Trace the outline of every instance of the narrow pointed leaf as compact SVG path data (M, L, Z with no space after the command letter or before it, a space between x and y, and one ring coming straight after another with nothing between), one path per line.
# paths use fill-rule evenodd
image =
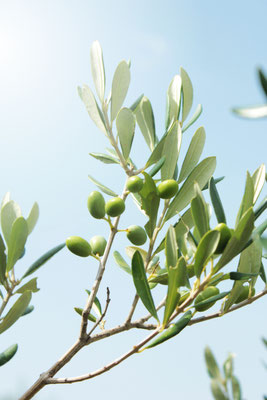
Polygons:
M12 200L8 202L2 207L1 212L1 226L4 238L7 244L8 244L11 233L13 222L19 217L21 217L21 210L18 204L16 203Z
M188 115L191 109L193 101L193 87L190 79L186 71L181 67L180 70L180 74L182 81L182 91L183 97L182 95L183 103L182 101L183 106L182 111L182 123L184 122Z
M27 221L28 229L28 235L32 232L36 224L39 217L39 207L37 202L36 201L33 205L31 210L26 220Z
M31 291L27 291L21 295L14 304L9 311L0 324L0 334L2 333L13 325L20 317L26 309L30 302L31 298Z
M195 192L196 196L192 199L191 204L191 211L194 222L194 224L197 229L200 236L201 238L209 229L209 215L207 205L198 184L196 183L194 184Z
M182 139L181 127L179 121L176 121L171 127L165 139L163 148L162 152L162 156L166 157L164 164L161 169L161 179L163 180L172 179L176 168L179 154L181 145Z
M153 234L156 224L157 216L160 200L157 193L157 189L155 185L154 181L151 176L144 172L143 174L145 179L144 181L144 185L142 189L139 193L141 197L141 206L144 211L149 218L149 220L145 226L146 231L149 237L151 238Z
M104 99L105 91L105 74L103 58L102 50L99 42L98 41L94 41L91 47L90 55L91 61L91 68L92 76L93 78L96 91L101 102L103 103Z
M209 190L210 196L215 214L217 219L218 223L225 223L226 225L226 219L222 203L213 177L212 177L209 182Z
M216 184L222 181L225 177L224 176L222 177L216 178L214 179L214 183ZM204 185L204 187L202 189L203 191L208 189L209 185L209 183L208 181L206 185Z
M162 284L163 285L168 285L168 273L166 272L161 273L156 275L156 274L151 275L149 279L149 282Z
M205 356L206 368L207 366L208 373L211 378L218 379L220 382L222 379L222 377L216 360L211 350L208 346L206 346L204 354Z
M232 388L233 400L242 400L241 394L241 390L240 385L238 379L234 376L233 375L231 380Z
M132 273L130 266L127 263L118 251L114 251L113 256L118 266L124 270L126 272L131 275Z
M234 108L232 111L238 115L245 118L252 118L250 119L262 118L267 117L267 105L258 105L260 106L255 106L239 108Z
M127 256L131 259L132 259L135 252L138 251L141 255L144 263L145 263L147 256L147 252L143 249L140 248L136 246L127 246L125 249Z
M223 368L225 376L226 379L230 379L232 377L233 369L233 362L234 354L232 354L230 353L223 365Z
M7 202L11 201L11 196L10 192L6 192L4 196L1 203L1 211L2 209L6 203L9 203Z
M197 164L200 158L203 151L204 146L206 137L205 131L203 127L199 127L195 133L192 138L183 163L181 169L179 176L178 183L182 182L186 177L190 174Z
M37 277L32 279L31 280L19 288L15 293L21 293L21 294L28 290L30 290L32 292L38 292L40 290L37 286Z
M170 84L167 93L167 97L166 118L166 130L169 130L168 129L172 123L178 120L180 107L182 82L181 78L179 75L175 75Z
M191 311L187 311L187 312L183 314L181 318L174 324L172 325L149 345L144 349L146 349L154 347L168 340L177 335L187 326L190 321L192 317L192 315Z
M253 204L255 204L260 194L264 184L265 183L266 169L264 164L260 164L262 165L256 170L252 176L252 178L254 189Z
M91 314L88 315L88 320L90 320L90 321L95 323L97 320L95 316ZM74 310L81 316L82 316L83 310L83 309L78 307L74 307Z
M230 279L233 280L244 280L246 281L254 277L259 275L256 273L252 273L234 272L230 272L229 275Z
M158 162L163 156L162 151L163 153L164 144L166 139L167 133L166 133L157 144L153 150L147 162L146 161L145 169L154 164Z
M137 98L137 100L129 107L134 113L136 109L139 105L141 101L144 96L144 94L143 94L141 95Z
M204 268L214 253L216 249L219 242L220 237L220 233L218 231L212 230L206 233L202 238L199 243L195 256L195 260L194 267L195 275L199 278Z
M267 96L267 80L265 75L261 68L258 68L258 74L261 86L263 90L265 95Z
M5 350L4 352L0 353L0 366L2 366L12 359L15 354L16 354L18 347L18 346L16 343Z
M120 109L124 101L127 94L130 82L130 71L128 63L124 60L119 63L116 69L113 78L112 85L111 108L111 121L115 120Z
M100 316L102 315L102 309L101 304L98 298L96 296L94 300L93 306L95 306L94 308L97 315ZM91 292L91 291L86 289L87 294L90 296Z
M3 284L6 278L5 279L6 265L6 261L5 246L4 242L0 233L0 283Z
M117 197L119 195L117 194L113 191L104 185L102 184L91 176L89 174L88 177L102 192L103 192L108 195L113 197Z
M31 305L27 306L27 307L21 316L21 317L29 314L34 310L34 306L32 305Z
M62 249L65 247L65 243L63 243L59 245L46 252L45 254L38 259L29 267L25 273L22 278L24 278L32 274L33 273L42 266L51 258L56 254Z
M253 180L248 171L247 174L245 189L244 193L239 210L236 218L236 222L235 226L237 226L240 220L244 214L249 208L253 206L254 189Z
M99 129L106 135L106 129L103 115L90 88L86 85L82 85L84 86L82 88L78 87L78 93L85 106L88 113L92 120Z
M173 269L176 265L178 260L177 253L178 255L178 249L176 239L175 231L172 225L171 224L167 232L165 242L165 252L167 268L173 267Z
M260 272L260 276L263 282L266 284L267 282L265 270L263 264L264 263L261 263ZM267 259L267 255L265 258Z
M224 298L231 292L229 291L225 291L227 292L218 293L220 294L211 297L207 299L197 303L197 307L200 307L208 305Z
M124 108L122 108L119 112L117 116L116 121L117 130L122 151L125 160L127 160L129 156L133 140L135 129L135 118L133 113L130 109Z
M215 272L218 272L221 268L227 264L236 256L241 252L249 239L253 230L254 226L254 215L253 210L251 207L243 216L239 222L236 229L233 234L231 238L228 242L215 268Z
M155 125L153 110L150 102L148 98L144 96L141 101L139 105L135 110L135 113L138 125L140 129L147 144L151 151L154 149L156 140Z
M13 268L15 264L21 256L22 255L27 238L28 234L28 226L26 220L22 217L18 217L15 221L12 226L12 228L8 244L7 265L6 269L9 271Z
M143 261L141 254L137 251L133 254L132 263L132 273L134 284L136 288L137 293L146 308L155 319L159 321L156 310L155 306L149 286L147 279Z
M190 287L190 286L188 274L185 258L183 256L181 257L180 257L177 264L178 266L178 283L177 281L178 288L183 287L191 288Z
M229 400L229 399L224 392L223 388L219 382L216 379L212 379L211 382L211 389L214 399L215 400Z
M194 196L195 192L194 187L194 183L197 182L201 190L213 174L216 166L216 157L208 157L198 164L191 173L186 180L181 188L178 192L174 199L170 204L168 211L165 218L165 222L176 214L183 210L191 201Z
M166 158L165 154L151 169L148 173L152 178L158 171L160 171L160 170L164 163L166 159Z
M177 291L178 287L179 272L179 268L178 264L174 267L169 266L168 273L168 288L166 301L162 326L163 326L164 329L168 322L178 303L180 296L179 292Z
M203 109L202 110L202 105L200 104L199 103L193 115L187 124L183 127L182 132L184 133L190 126L194 124L195 121L199 118L201 114Z
M116 158L106 154L98 153L89 153L89 155L90 155L96 159L106 164L119 164L119 159Z

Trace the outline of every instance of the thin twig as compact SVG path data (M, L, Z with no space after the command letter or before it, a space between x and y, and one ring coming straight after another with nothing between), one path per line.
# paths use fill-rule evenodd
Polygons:
M110 301L110 291L108 287L107 288L107 294L106 305L104 310L101 316L96 322L92 328L89 332L87 336L89 341L91 335L93 332L103 319L106 314Z

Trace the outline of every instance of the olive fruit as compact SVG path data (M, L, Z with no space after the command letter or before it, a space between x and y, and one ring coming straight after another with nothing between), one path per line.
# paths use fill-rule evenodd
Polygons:
M169 199L173 197L177 193L178 189L178 184L174 179L170 179L162 182L158 185L158 191L159 197L165 199Z
M68 249L74 254L81 257L88 257L91 253L92 252L90 244L84 239L78 236L71 236L66 239L66 244Z
M138 192L142 189L144 184L142 179L140 177L136 176L129 177L126 183L126 189L133 193L137 193Z
M136 225L132 225L127 228L127 237L131 242L132 243L136 245L142 245L146 242L147 238L147 236L145 230L141 227Z
M196 311L205 311L211 307L216 303L214 302L204 305L199 305L198 307L198 303L202 302L202 301L206 300L211 297L215 296L219 294L219 290L217 287L213 286L209 286L196 296L195 303L194 303Z
M105 214L105 202L104 198L101 193L97 191L94 191L90 193L90 194L87 201L87 206L90 213L93 217L97 219L101 219L104 218Z
M124 212L125 208L125 204L124 200L119 197L114 197L107 202L105 206L105 210L108 215L112 217L116 217L120 215Z
M217 247L215 251L215 254L221 254L224 250L226 246L232 235L232 233L231 231L225 223L219 223L214 229L220 232L220 239Z
M92 251L95 255L102 256L104 253L106 246L107 243L105 238L101 236L95 235L97 236L92 237L89 243L91 243L90 244Z
M242 291L236 300L235 303L236 304L240 303L248 298L249 294L249 286L247 285L242 287ZM254 296L255 294L255 290L254 286L251 290L251 296Z

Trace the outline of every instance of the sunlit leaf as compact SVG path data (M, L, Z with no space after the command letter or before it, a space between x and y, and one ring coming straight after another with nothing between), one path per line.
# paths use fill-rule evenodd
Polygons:
M6 260L5 245L1 235L0 233L0 283L2 283L3 284L5 280L6 264Z
M195 133L192 138L186 154L185 158L183 162L179 176L178 183L182 182L192 171L194 169L198 162L202 153L204 147L206 135L203 127L199 127Z
M197 250L195 256L195 261L194 265L195 275L199 278L204 268L214 253L218 245L220 237L220 233L218 231L212 230L206 233L201 239L197 248Z
M186 125L183 127L182 131L183 133L199 118L201 114L203 109L202 110L202 105L200 104L199 103L193 115Z
M161 179L163 180L172 179L174 174L175 169L177 164L179 154L182 140L181 126L178 120L171 127L165 139L163 148L162 152L162 156L166 157L165 161L161 169Z
M59 245L46 252L45 254L38 259L29 267L25 273L22 278L24 278L28 276L33 273L42 266L51 258L56 254L62 249L65 247L65 243L63 243Z
M137 99L129 108L134 112L139 105L141 101L144 96L144 94L143 94L141 95L137 98Z
M123 155L126 161L128 159L130 152L134 135L135 129L135 118L133 113L130 109L124 108L122 108L119 112L117 116L116 121L117 130Z
M209 229L209 215L207 205L198 184L196 183L194 184L195 192L195 197L192 199L191 204L191 211L194 222L194 224L197 229L200 236L201 238Z
M15 221L12 226L12 228L8 243L7 265L6 270L9 271L13 268L15 264L21 256L22 255L27 238L28 234L28 226L26 220L22 217L18 217Z
M197 182L201 190L208 181L213 174L216 166L216 157L208 157L201 162L195 167L186 180L171 203L165 217L165 221L166 221L184 209L191 201L194 196L195 192L194 187L194 183Z
M235 226L237 226L240 220L244 214L249 208L253 206L254 189L253 180L248 171L247 174L245 189L244 193L240 206L236 219L236 222Z
M167 232L165 240L165 250L166 262L167 268L173 267L174 268L176 266L178 258L177 253L178 249L176 239L175 231L172 225L171 224Z
M145 250L136 246L127 246L125 249L127 256L131 259L136 251L138 251L141 255L144 263L146 261L147 253Z
M106 128L103 115L97 103L93 93L90 88L86 85L82 85L84 86L82 88L78 87L78 93L82 101L83 101L87 111L92 120L101 131L107 135L106 130Z
M166 138L167 134L168 133L164 134L160 141L157 144L153 150L147 162L146 161L145 169L154 164L158 162L163 156L162 152L163 152L164 145Z
M28 235L32 232L36 224L39 217L39 207L36 201L33 205L31 210L26 220L27 221L28 229Z
M103 58L102 50L99 42L98 41L94 41L91 47L90 55L91 61L91 70L94 83L96 90L96 91L101 102L103 103L104 99L105 91L105 74Z
M254 189L253 204L255 204L262 189L265 182L266 170L266 169L264 164L260 164L262 165L256 170L252 176L252 178Z
M106 154L100 153L89 153L89 155L90 155L96 159L106 164L119 164L119 159Z
M182 123L184 122L188 115L191 109L193 101L193 87L190 79L186 71L181 67L180 70L180 74L182 81L182 95L183 93L182 100L182 105L183 103L182 112Z
M9 311L0 324L0 334L2 333L13 325L20 317L24 312L29 304L31 299L31 291L27 291L21 295L14 304Z
M258 105L260 106L255 106L239 108L234 108L232 111L238 115L242 117L249 118L253 118L251 119L258 118L262 118L267 117L267 105Z
M124 270L126 272L131 275L132 273L130 266L127 263L118 251L114 251L113 256L118 266Z
M151 151L154 149L156 140L155 125L153 110L150 102L148 98L144 96L141 101L139 105L135 110L135 113L138 125L140 129L147 144Z
M34 278L19 288L15 293L23 293L28 290L30 290L32 292L38 292L40 290L37 286L37 278Z
M231 380L232 386L233 400L242 400L241 392L241 388L238 379L234 376L233 375Z
M217 379L220 381L222 381L222 377L216 360L211 350L207 345L205 348L205 353L204 351L206 365L208 372L209 376L212 378Z
M10 202L5 203L1 210L1 226L4 238L7 244L8 244L11 233L13 223L16 219L22 215L19 205L12 200L8 201Z
M118 64L113 77L112 85L111 106L111 121L115 120L120 109L124 101L127 94L130 82L130 71L128 63L124 60Z
M179 272L179 268L178 263L175 267L169 266L168 271L168 288L166 301L162 326L165 327L167 324L178 303L180 296L179 292L177 291L178 287Z
M224 375L225 373L225 378L228 379L232 377L233 369L233 359L234 355L230 353L226 360L225 361L223 365Z
M178 120L180 107L181 97L181 93L182 81L180 76L179 75L175 75L170 84L167 93L167 97L166 118L166 125L165 127L167 131L172 123Z
M113 197L117 197L119 195L117 194L113 191L104 185L102 184L91 176L89 174L88 177L102 192L103 192L108 195Z
M132 263L132 274L135 287L138 295L146 308L155 319L159 321L156 310L155 306L149 286L147 279L143 261L141 254L137 251L133 254Z
M224 390L220 383L215 379L212 379L211 382L211 389L213 396L215 400L229 400L229 399L224 392Z

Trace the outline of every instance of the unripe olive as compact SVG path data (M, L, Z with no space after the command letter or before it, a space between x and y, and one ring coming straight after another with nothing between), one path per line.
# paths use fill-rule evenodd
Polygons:
M242 287L242 291L239 296L235 302L235 304L236 304L240 303L248 298L249 294L249 286L247 285ZM255 288L253 287L251 291L251 297L255 295Z
M125 204L124 200L119 197L114 197L107 202L105 206L105 210L108 215L112 217L116 217L120 215L124 212L125 208Z
M107 243L105 238L101 236L95 235L97 236L92 237L89 243L90 243L91 248L93 253L96 255L102 256L104 253L106 246Z
M219 294L219 290L217 287L213 286L209 286L196 296L195 303L194 303L196 311L205 311L211 307L216 303L214 302L210 303L206 305L198 306L196 305L199 303L209 298Z
M159 184L158 189L159 197L165 199L169 199L173 197L177 193L178 189L178 184L174 179L170 179L164 181Z
M215 251L215 254L221 254L224 250L226 246L232 235L231 231L225 223L219 223L214 229L220 232L220 239L217 247Z
M105 214L105 202L104 198L101 193L97 191L94 191L90 193L90 194L87 201L87 206L90 213L93 217L97 219L101 219L104 218Z
M146 242L147 238L146 232L145 231L142 227L134 225L132 225L127 228L127 237L131 242L132 243L136 245L142 245Z
M133 176L129 178L126 183L126 189L133 193L137 193L138 192L142 189L144 184L142 179L140 177L136 176Z
M66 244L68 249L74 254L81 257L87 257L91 254L92 250L90 244L84 239L80 237L76 236L71 236L66 239Z

